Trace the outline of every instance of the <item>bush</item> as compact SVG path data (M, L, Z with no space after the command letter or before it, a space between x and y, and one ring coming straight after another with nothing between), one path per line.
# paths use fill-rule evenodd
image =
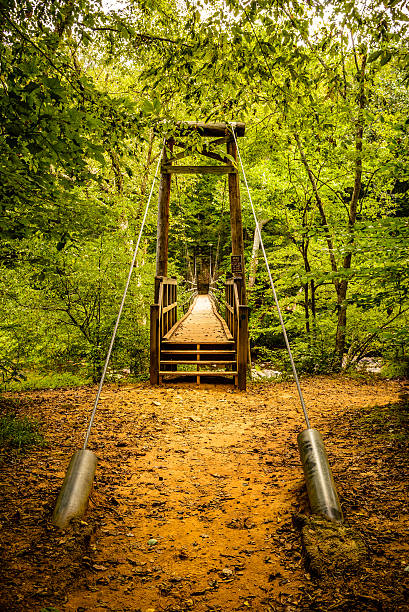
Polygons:
M22 391L42 389L54 389L64 387L75 387L90 383L90 379L84 376L71 373L72 372L62 372L46 374L35 373L27 373L26 380L10 382L7 386L7 390L14 391Z
M401 360L393 361L385 365L382 369L381 373L382 377L389 378L409 378L409 358L402 358Z
M45 441L43 435L39 431L39 425L38 421L25 417L19 418L15 415L9 414L0 418L0 446L5 447L6 446L19 449L36 445L44 445Z

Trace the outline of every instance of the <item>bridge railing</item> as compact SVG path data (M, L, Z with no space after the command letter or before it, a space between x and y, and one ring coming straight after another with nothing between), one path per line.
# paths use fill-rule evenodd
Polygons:
M194 299L198 293L196 278L192 281L188 280L181 281L185 284L190 288L184 288L184 291L186 299L180 306L182 308L184 315L188 311Z
M155 303L150 306L150 380L152 384L157 384L159 379L160 357L160 346L161 340L170 330L177 321L177 279L160 276L155 276Z
M246 379L248 352L248 341L249 343L248 329L249 307L242 303L244 291L243 286L243 282L241 278L232 278L226 280L225 291L225 320L236 344L238 380L238 385L240 389L246 389Z
M224 301L225 285L221 279L215 280L213 278L209 284L209 294L213 300L218 312L221 313L222 309L222 305Z
M158 276L155 279L155 304L151 304L150 321L150 380L152 384L158 384L160 367L160 349L162 340L177 322L177 279ZM242 303L244 294L243 282L241 278L232 278L227 280L224 287L225 293L225 320L235 342L237 365L237 384L240 389L246 389L246 380L248 349L248 322L249 310L248 306ZM222 305L222 300L220 294L220 282L217 287L209 287L209 293L213 300L217 302L218 310ZM187 290L188 298L185 303L189 305L197 293L197 288L193 282L191 287Z

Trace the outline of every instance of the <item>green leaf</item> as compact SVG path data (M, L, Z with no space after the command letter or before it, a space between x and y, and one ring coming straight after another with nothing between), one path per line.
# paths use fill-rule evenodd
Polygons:
M148 115L152 114L154 110L154 108L152 104L149 100L144 100L141 107L143 114Z
M383 50L378 50L371 53L368 58L368 63L373 62L377 59L383 54Z
M383 66L387 64L391 59L392 58L392 54L388 51L385 51L381 60L380 65Z

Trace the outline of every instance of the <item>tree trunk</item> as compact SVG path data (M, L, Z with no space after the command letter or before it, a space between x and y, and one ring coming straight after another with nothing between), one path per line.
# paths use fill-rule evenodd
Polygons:
M310 322L310 304L309 285L308 280L304 285L304 304L305 320L305 324L306 332L309 338L311 329ZM301 250L301 252L303 259L305 272L308 274L311 272L311 267L308 256L309 243L309 239L303 239ZM315 312L315 305L314 310Z
M311 312L314 326L315 326L316 312L316 306L315 293L316 289L314 280L312 278L310 282L311 298Z
M119 159L118 155L115 150L111 149L108 152L110 157L113 171L114 175L115 187L119 196L123 193L123 178Z
M308 282L304 284L304 304L305 320L305 324L306 332L309 336L310 332L310 323L309 302L309 287Z
M367 56L363 55L357 76L358 84L358 93L357 97L358 109L355 132L355 152L354 185L349 208L348 228L350 234L342 266L344 270L350 270L352 263L352 249L354 242L353 230L356 222L358 201L360 196L362 181L362 159L364 119L363 110L366 104L365 93L365 73ZM346 341L347 305L348 278L340 280L334 279L334 285L337 296L337 308L338 314L333 363L337 369L341 369ZM313 173L309 165L298 134L293 133L299 150L302 162L307 172L310 181L325 234L328 248L332 272L337 272L338 268L335 257L333 242L324 208ZM314 300L314 312L315 310L315 298Z
M352 263L352 249L354 242L354 228L356 221L358 203L361 191L362 181L362 160L364 119L363 110L366 104L365 93L365 72L367 56L363 54L360 69L357 76L359 87L358 95L357 99L358 103L358 114L356 122L355 139L355 153L354 186L350 203L348 224L349 234L348 247L343 260L343 268L350 271ZM334 365L338 368L342 367L343 356L345 352L347 315L347 304L348 278L339 281L337 295L338 318L335 343L334 356Z
M307 172L312 188L320 216L322 226L324 230L329 253L332 272L337 272L337 265L334 252L333 240L329 228L325 211L314 176L307 159L298 134L294 132L294 137L296 141L300 154L302 162Z

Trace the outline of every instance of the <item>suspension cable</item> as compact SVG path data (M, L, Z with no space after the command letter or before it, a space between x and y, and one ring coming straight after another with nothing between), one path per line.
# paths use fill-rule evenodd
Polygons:
M147 203L144 214L132 260L129 271L117 317L106 358L98 389L89 422L83 447L83 450L86 450L88 443L97 408L110 359L119 324L121 317L132 274L140 244L141 239L147 216L154 189L156 179L163 154L165 144L165 140L162 149L160 153Z
M294 377L296 384L307 428L310 429L310 424L298 375L292 353L287 334L278 299L273 280L265 249L261 233L252 199L247 180L235 132L234 124L230 124L235 142L244 180L246 187L255 223L259 237L264 259L278 314L285 342L292 368Z

